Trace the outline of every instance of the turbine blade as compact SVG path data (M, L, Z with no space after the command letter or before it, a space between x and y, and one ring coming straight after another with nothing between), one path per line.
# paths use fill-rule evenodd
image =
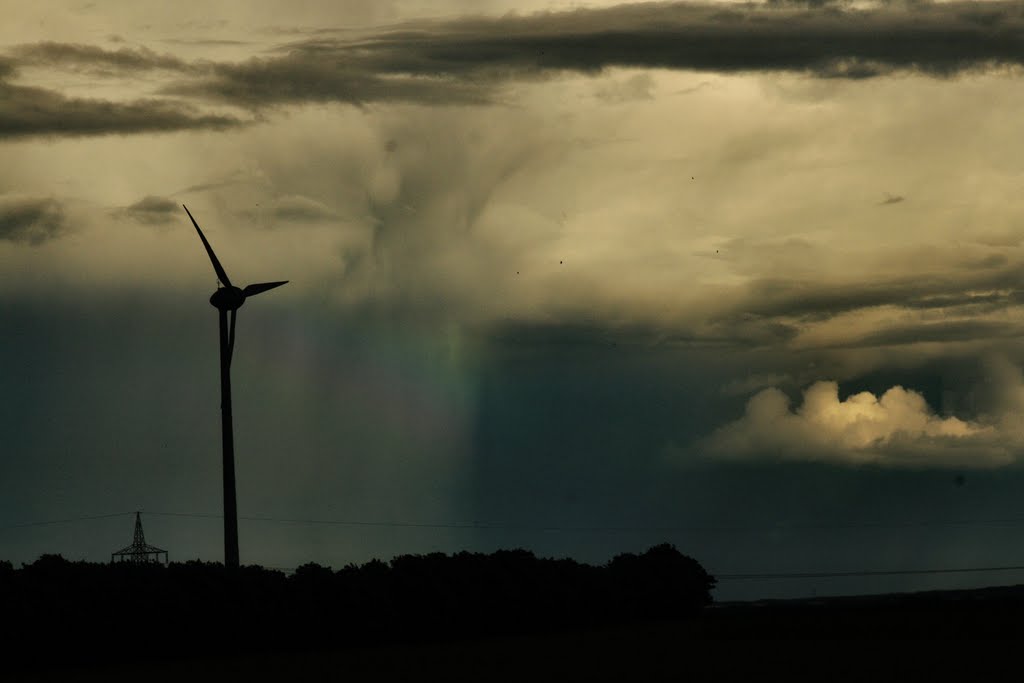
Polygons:
M232 286L230 280L216 256L211 246L205 237L198 224L185 205L182 205L194 225L210 259L219 280L226 286Z
M278 281L276 282L272 282L252 284L248 285L244 288L242 293L246 297L252 296L280 286L285 284L289 281Z

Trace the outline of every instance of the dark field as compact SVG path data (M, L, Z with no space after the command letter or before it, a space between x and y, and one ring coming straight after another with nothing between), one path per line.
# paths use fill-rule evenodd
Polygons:
M827 681L926 680L974 680L985 672L998 673L1013 662L1024 630L1024 586L977 590L865 597L716 605L688 618L633 621L629 623L549 629L539 632L441 637L428 633L389 642L292 648L287 650L235 652L224 656L193 656L172 639L164 643L163 652L133 660L131 651L112 643L85 662L54 662L44 658L18 669L11 681L107 681L141 677L148 681L225 680L267 681L460 680L498 681L573 680L755 680L780 677Z

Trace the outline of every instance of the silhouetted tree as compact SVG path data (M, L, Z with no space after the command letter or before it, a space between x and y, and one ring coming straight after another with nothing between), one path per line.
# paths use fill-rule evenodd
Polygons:
M619 602L617 607L628 615L651 617L684 616L695 612L712 602L711 592L716 582L697 561L679 552L672 544L662 544L653 547L641 555L627 553L616 556L608 565L612 587L612 593Z

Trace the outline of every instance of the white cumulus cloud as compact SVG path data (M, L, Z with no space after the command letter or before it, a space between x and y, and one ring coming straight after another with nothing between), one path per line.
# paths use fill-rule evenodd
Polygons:
M936 415L920 393L896 385L879 396L865 391L840 400L838 383L831 381L817 381L804 391L802 404L793 410L787 396L777 388L764 389L751 398L742 417L718 429L701 444L709 455L724 457L770 457L784 459L814 460L851 464L873 464L905 467L924 466L988 467L1009 464L1014 460L1018 435L1007 427L1001 416L971 421Z

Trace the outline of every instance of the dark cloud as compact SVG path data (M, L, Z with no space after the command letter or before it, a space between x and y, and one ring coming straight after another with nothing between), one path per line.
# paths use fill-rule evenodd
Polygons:
M52 42L43 42L15 47L11 53L23 65L58 67L102 72L164 70L191 72L202 68L202 63L191 63L168 54L160 54L144 47L109 50L90 45Z
M116 210L116 215L129 218L147 224L161 224L169 222L180 210L180 205L175 201L168 198L156 196L147 196L132 205Z
M855 10L829 3L777 3L724 9L718 4L652 3L554 13L411 23L358 38L316 38L291 44L278 55L234 64L211 64L204 74L170 87L169 92L207 97L251 107L298 102L351 102L398 101L470 103L493 99L495 86L509 80L537 78L564 71L595 73L609 67L688 69L724 72L781 71L804 72L831 78L866 78L904 69L945 77L965 70L1024 62L1024 2L1005 2L985 11L983 22L974 3L887 5L869 10Z
M759 279L751 284L741 303L723 317L729 319L740 316L800 318L814 320L826 319L845 312L879 306L890 306L914 308L940 308L981 304L1010 306L1018 303L1016 292L1024 277L1024 266L1016 264L980 269L973 260L965 260L958 264L952 264L941 274L924 273L912 276L902 276L865 282L861 281L836 283L770 278Z
M0 82L0 138L13 138L33 136L80 136L174 131L190 129L224 129L243 125L241 120L228 116L205 114L186 104L163 99L149 99L126 102L116 102L97 99L71 98L47 89L14 85Z
M103 72L172 71L182 76L165 93L211 99L251 108L305 102L467 104L494 101L498 86L510 81L543 78L562 72L597 73L609 67L656 68L728 72L791 71L831 78L867 78L905 69L935 76L951 76L965 70L1024 63L1024 0L979 6L975 3L889 3L867 10L829 2L746 4L726 8L716 3L644 3L605 8L494 17L412 22L359 35L323 35L287 45L267 56L236 63L185 60L143 48L104 49L95 46L49 42L20 46L10 53L20 63ZM626 83L626 91L604 93L614 98L644 96L650 89L641 81ZM892 197L883 203L895 203L902 198Z
M216 64L208 76L180 83L165 89L168 94L205 97L253 108L271 105L307 102L345 102L355 104L374 102L414 102L440 104L459 103L465 104L482 103L489 99L492 89L489 85L445 78L428 78L423 75L387 74L375 73L370 65L363 63L348 48L340 46L333 54L320 54L316 51L298 50L283 57L255 59L236 64Z
M795 70L827 77L864 78L903 68L941 76L994 64L1020 64L1024 58L1024 2L999 2L982 9L974 2L888 4L871 9L855 9L832 3L774 3L770 6L749 4L725 8L721 4L656 3L495 18L467 18L446 22L410 23L357 40L321 38L293 44L284 57L239 66L237 71L223 70L206 86L211 93L231 94L231 84L261 72L271 76L275 65L314 65L332 72L343 68L379 75L470 78L477 84L565 70L592 73L610 67L689 69L726 72ZM313 82L323 80L309 73Z
M78 136L172 131L190 129L222 129L242 125L243 121L229 116L208 114L187 103L169 99L141 99L125 102L85 98L73 98L49 89L14 84L9 81L17 75L17 67L29 65L61 66L102 72L117 71L134 72L155 69L167 69L182 72L194 71L200 67L167 55L161 55L144 48L106 50L93 46L48 42L16 47L9 56L0 57L0 138L13 138L30 136Z
M57 200L50 198L39 198L0 196L0 240L33 245L38 245L62 235L66 228L66 218L62 205Z
M0 79L6 79L14 75L16 70L15 60L0 56Z
M803 349L859 349L906 346L921 343L948 344L975 342L994 344L1020 335L1024 328L1004 318L1017 312L1024 301L1024 291L1020 287L1024 274L1021 263L1009 260L1005 254L967 255L960 258L932 255L937 257L936 267L925 272L861 280L822 282L809 279L760 278L750 283L734 302L723 301L718 313L710 313L697 328L701 336L726 346L779 348L793 341ZM836 324L822 338L813 330L832 319ZM889 314L868 312L885 307Z
M932 342L943 343L1017 337L1024 333L1024 329L1018 324L994 321L976 320L958 320L945 322L900 325L873 332L855 340L837 345L843 347L868 347L901 345Z

